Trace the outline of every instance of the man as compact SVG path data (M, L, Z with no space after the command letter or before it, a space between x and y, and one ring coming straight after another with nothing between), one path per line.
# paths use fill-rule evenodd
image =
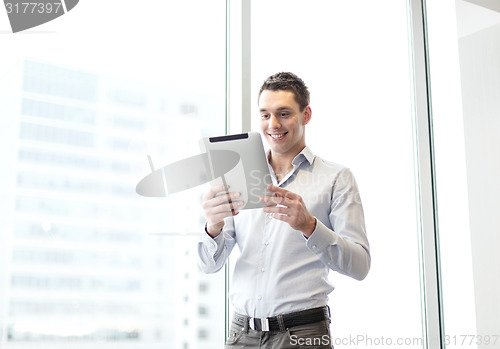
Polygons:
M309 105L309 92L303 81L293 73L278 73L268 78L261 87L258 100L261 117L260 126L263 138L269 143L268 162L274 183L267 188L273 195L261 197L261 201L270 205L260 209L237 211L243 205L238 199L240 195L223 186L213 187L204 197L203 206L207 223L198 249L201 269L206 273L216 272L223 267L234 246L238 244L241 254L236 263L229 296L235 309L226 348L250 347L261 348L332 348L329 329L330 317L327 305L328 295L334 287L328 280L328 272L332 270L359 280L365 279L370 267L370 252L365 230L363 211L356 183L349 169L315 156L305 142L305 127L311 120L312 111ZM226 195L215 195L227 191Z

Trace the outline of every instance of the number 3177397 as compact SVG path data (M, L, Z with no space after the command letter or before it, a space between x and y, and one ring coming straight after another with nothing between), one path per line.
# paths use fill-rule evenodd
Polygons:
M49 2L16 2L12 3L6 1L5 6L8 14L12 13L21 14L30 14L41 13L39 14L48 13L59 13L65 11L62 7L62 2L56 2L53 3Z

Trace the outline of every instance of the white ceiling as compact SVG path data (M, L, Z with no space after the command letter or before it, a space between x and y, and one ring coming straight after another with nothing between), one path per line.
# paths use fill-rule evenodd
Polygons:
M484 7L497 12L500 12L500 1L496 0L465 0L467 1L474 4Z
M457 21L458 37L463 37L488 28L498 24L500 24L500 0L456 0Z

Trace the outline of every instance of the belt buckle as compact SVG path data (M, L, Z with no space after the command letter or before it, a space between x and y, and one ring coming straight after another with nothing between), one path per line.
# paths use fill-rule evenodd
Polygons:
M249 325L252 330L266 331L270 331L269 321L268 318L249 318Z
M269 320L266 318L262 319L261 318L261 323L262 331L268 331L270 330L269 325Z

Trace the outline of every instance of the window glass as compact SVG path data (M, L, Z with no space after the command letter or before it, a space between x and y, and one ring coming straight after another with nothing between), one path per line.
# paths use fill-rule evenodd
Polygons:
M83 1L61 18L21 33L8 33L9 22L1 22L2 48L0 58L0 157L2 164L0 175L0 277L0 348L217 348L224 341L224 274L206 276L198 270L196 248L204 223L200 204L203 186L164 198L144 198L135 193L136 184L151 171L148 154L155 169L199 153L198 139L203 136L224 134L225 125L225 1L147 1L112 0L103 2Z
M330 295L330 305L332 312L332 331L335 347L349 348L398 347L422 348L422 336L417 225L413 150L410 70L407 13L407 4L403 1L358 1L354 2L318 1L288 1L252 1L252 101L257 101L257 93L265 78L280 71L291 71L303 79L310 89L311 95L312 121L306 126L306 142L315 154L325 159L350 167L357 179L365 212L367 232L371 246L372 262L371 270L365 281L359 282L331 271L330 276L336 288ZM258 131L259 113L256 102L253 111L253 129Z

